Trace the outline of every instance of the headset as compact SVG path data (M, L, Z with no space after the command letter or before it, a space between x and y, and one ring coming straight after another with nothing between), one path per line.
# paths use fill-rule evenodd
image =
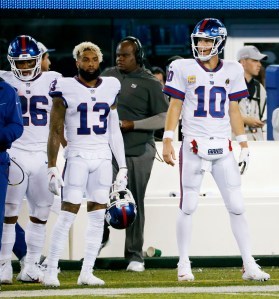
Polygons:
M133 41L136 46L136 53L135 51L136 62L141 66L143 65L144 59L144 53L142 45L140 41L136 38L132 36L128 36L124 38L119 42L121 43L125 41Z

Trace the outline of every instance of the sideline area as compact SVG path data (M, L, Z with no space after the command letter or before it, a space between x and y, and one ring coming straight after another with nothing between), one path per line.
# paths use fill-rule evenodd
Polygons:
M1 298L30 298L34 297L55 296L65 296L86 295L96 296L105 295L137 294L151 294L176 293L180 294L201 293L222 293L226 294L233 293L245 293L264 292L262 293L271 292L279 292L279 285L269 285L267 286L238 286L216 287L182 287L154 288L142 288L112 289L114 288L107 289L103 288L77 289L63 289L65 290L54 289L27 291L11 291L1 292Z

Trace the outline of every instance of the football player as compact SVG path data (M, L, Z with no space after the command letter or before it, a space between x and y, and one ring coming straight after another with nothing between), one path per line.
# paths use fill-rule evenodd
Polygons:
M119 126L119 120L116 108L116 98L120 89L120 83L118 79L111 77L100 77L100 70L99 66L103 59L103 54L98 46L90 42L84 42L74 47L73 54L79 74L73 78L60 78L52 83L50 94L53 98L53 106L51 111L50 132L48 144L49 178L49 188L54 194L58 194L59 188L64 185L62 197L62 207L52 233L51 242L48 254L48 265L44 280L44 286L58 287L60 283L58 279L58 261L63 249L71 227L79 210L83 197L84 190L86 190L88 223L86 234L84 258L82 268L77 281L78 285L104 285L104 281L93 275L93 268L101 244L103 232L105 211L109 200L109 194L112 181L112 151L120 168L115 183L116 189L125 189L127 182L127 172L122 135ZM59 136L64 127L68 144L65 153L66 162L64 172L64 183L56 166L57 157L59 146Z
M249 95L244 79L243 68L238 62L221 60L218 56L222 51L226 43L227 31L224 25L217 19L208 18L199 22L191 35L192 48L194 59L180 59L171 63L164 92L170 96L171 100L167 115L163 143L163 157L166 163L174 166L175 154L172 141L179 117L182 112L182 125L183 141L180 155L182 192L177 223L177 238L179 254L178 273L178 281L185 281L194 280L189 259L189 249L192 227L192 216L197 207L200 188L205 171L209 171L215 180L221 193L230 217L230 221L233 233L238 244L243 261L244 269L242 278L246 280L268 280L270 275L262 271L251 255L249 231L245 216L243 198L241 192L241 184L240 173L242 174L247 170L249 159L249 152L243 122L237 101ZM231 140L231 130L236 135L236 139L240 145L241 151L239 160L240 172L232 151Z
M0 256L2 275L1 279L2 283L12 283L13 273L11 263L13 246L15 241L15 227L22 203L23 198L26 196L28 202L30 219L26 227L26 231L25 235L27 247L27 252L24 266L18 278L20 280L30 282L38 282L42 280L43 274L38 265L45 240L46 224L49 214L50 208L53 202L53 194L48 190L47 177L48 162L47 157L47 142L49 130L49 115L52 103L51 99L48 93L51 82L62 75L56 72L41 72L41 57L42 55L35 39L26 35L22 35L15 38L10 44L8 50L8 57L11 67L11 71L1 72L1 76L9 83L16 88L21 101L24 129L23 135L18 140L14 142L9 152L10 157L18 164L12 163L10 169L9 180L12 185L8 186L5 208L5 219L3 229L2 245ZM23 180L20 184L15 184L22 179L22 173L24 173Z

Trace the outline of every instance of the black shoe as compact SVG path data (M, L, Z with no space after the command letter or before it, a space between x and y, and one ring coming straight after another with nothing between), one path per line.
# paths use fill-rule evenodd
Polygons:
M102 249L106 246L109 241L109 239L110 231L109 226L105 220L104 229L101 245L98 253L98 255L99 255Z

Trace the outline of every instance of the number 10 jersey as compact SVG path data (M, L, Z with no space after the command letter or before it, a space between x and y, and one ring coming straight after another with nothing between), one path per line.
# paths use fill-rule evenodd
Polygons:
M212 137L221 138L231 138L231 130L229 112L229 101L237 101L249 95L244 78L244 72L242 67L237 61L219 60L218 66L213 70L206 69L200 61L193 59L180 59L171 63L168 73L166 85L164 89L165 93L172 97L179 99L183 101L182 116L182 132L185 137L203 137L208 138Z

